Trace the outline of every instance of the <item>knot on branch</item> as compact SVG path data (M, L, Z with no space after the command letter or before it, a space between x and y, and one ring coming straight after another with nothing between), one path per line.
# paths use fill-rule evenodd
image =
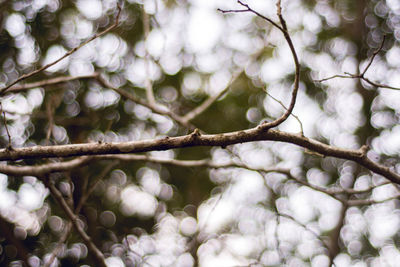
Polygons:
M196 139L200 136L201 136L200 130L197 128L195 128L193 132L190 134L191 138L192 139Z
M360 148L361 156L359 157L364 158L367 156L368 149L369 151L369 147L368 145L364 145Z

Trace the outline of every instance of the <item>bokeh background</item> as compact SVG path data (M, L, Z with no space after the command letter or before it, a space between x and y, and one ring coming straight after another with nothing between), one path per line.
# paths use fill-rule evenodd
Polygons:
M187 148L148 154L157 158L187 160L210 159L214 164L237 163L249 168L228 168L185 167L148 161L124 161L100 160L64 173L53 173L51 177L65 197L77 203L86 187L96 186L79 214L86 231L104 254L109 266L329 266L333 261L336 266L396 266L400 260L399 244L400 213L397 186L350 161L321 156L290 144L270 142L255 142L224 148ZM289 103L294 75L292 55L281 33L266 21L250 13L221 13L217 9L244 9L234 0L151 0L135 1L123 1L120 26L96 39L54 66L30 78L27 83L62 76L78 76L100 72L114 85L144 99L146 85L151 82L158 106L183 115L229 86L229 90L191 123L206 133L219 133L250 128L280 116ZM353 149L368 145L370 158L399 172L400 138L399 114L400 91L375 87L359 79L337 78L322 82L315 81L338 74L362 72L386 35L385 42L365 75L368 79L395 87L400 85L400 2L395 0L335 0L282 0L283 14L302 66L298 100L292 116L277 129L297 133L337 147ZM169 118L124 98L92 79L81 79L3 96L1 101L13 147L92 142L116 142L150 139L187 134L191 131ZM41 0L15 1L0 2L0 85L5 86L20 76L53 61L92 36L114 23L117 1L82 0L74 1ZM0 174L0 266L40 266L47 263L65 230L68 220L39 178L28 176L20 177ZM50 266L94 266L94 261L79 236L73 230ZM245 1L255 10L277 22L275 1ZM337 190L350 189L366 191L358 194L336 194L343 202L311 186ZM0 142L3 148L8 145L7 131L2 120ZM29 165L45 163L53 160L21 160L10 164ZM291 175L261 171L272 168L288 169Z

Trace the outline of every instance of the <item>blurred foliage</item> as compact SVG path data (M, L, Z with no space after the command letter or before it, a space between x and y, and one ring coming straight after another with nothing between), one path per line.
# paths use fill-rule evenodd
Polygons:
M158 216L167 212L177 216L182 213L196 216L197 208L212 197L217 184L209 178L209 170L202 168L188 168L144 162L119 163L118 168L127 176L126 181L116 185L110 173L95 186L95 181L110 161L101 161L65 174L55 174L51 176L59 187L69 185L72 189L75 206L85 189L97 186L79 214L86 224L86 229L96 245L111 256L112 246L124 242L128 235L154 234L159 226ZM45 145L49 122L48 108L54 110L55 129L49 144L82 143L89 141L120 141L145 139L186 134L188 130L178 125L160 127L161 122L165 121L144 108L120 97L92 80L81 80L38 89L43 96L42 103L36 106L29 117L30 129L25 123L24 140L18 146L38 144ZM77 37L73 42L62 34L63 23L68 22L68 16L74 16L90 24L95 32L100 32L114 22L115 6L109 9L99 18L91 20L80 14L75 1L54 1L57 8L45 5L39 9L32 8L31 4L37 1L3 1L0 7L0 68L0 83L8 84L19 76L41 66L46 54L53 45L62 45L67 51L83 40ZM376 36L387 35L387 41L379 56L384 60L386 51L397 42L391 20L397 21L386 13L376 13L384 1L343 0L339 1L327 1L340 17L339 27L332 27L321 15L322 27L316 34L316 41L304 50L317 54L325 53L335 58L335 54L331 51L332 41L339 37L349 41L355 50L354 59L358 65L369 58L374 50L380 45L380 39ZM265 85L245 70L232 85L230 90L192 123L207 133L218 133L246 129L254 126L264 120L271 120L273 116L265 110ZM116 82L123 89L139 97L145 97L144 87L127 79L124 73L131 67L131 63L144 59L140 49L143 45L143 5L137 1L127 1L123 7L121 26L111 32L119 38L119 50L126 46L126 54L118 58L117 68L99 64L101 57L108 57L101 52L89 63L95 71L99 71ZM162 72L153 85L157 100L183 116L210 96L205 90L206 81L211 75L195 66L191 50L183 47L177 51L182 61L188 61L174 74ZM161 184L168 185L173 194L171 198L155 194L157 205L153 215L147 216L136 213L130 214L122 211L119 199L115 200L111 195L119 193L129 184L145 190L140 174L150 170L156 171ZM50 216L65 218L64 213L50 196L45 201L47 207L46 216L39 232L20 240L29 251L41 259L51 251L61 234L45 223ZM354 133L359 144L370 144L373 137L379 136L383 128L376 129L371 123L371 106L377 95L375 89L370 90L357 81L356 90L361 96L363 105L361 113L364 123ZM19 14L25 18L25 37L33 38L36 60L26 65L20 64L18 56L24 48L18 47L18 37L11 36L5 27L7 18L12 14ZM326 185L338 185L343 174L341 167L345 161L311 156L305 156L300 167L302 174L313 168L323 171L329 176ZM302 67L301 78L305 93L323 111L326 107L329 93L325 85L315 83L312 67L304 63ZM172 152L174 158L195 160L212 157L213 149L201 147L180 149ZM60 258L61 266L93 265L93 258L84 256L78 258L71 251ZM198 72L203 82L193 95L185 94L183 86L186 76L193 72ZM1 238L0 243L0 265L7 266L19 259L16 253L7 254L8 240ZM251 24L245 32L265 39L266 23L261 20ZM70 74L70 69L62 68L56 72L45 71L31 78L29 82ZM267 45L256 59L259 68L263 62L275 56L276 48ZM25 183L22 177L8 177L7 188L15 193ZM364 255L376 255L377 252L366 236L362 241ZM113 212L116 222L105 226L100 216L106 210ZM181 6L191 9L190 1L165 1L166 9ZM67 248L82 241L73 230L67 241ZM252 106L260 112L255 121L248 120L247 113ZM307 0L303 2L305 8L312 13L319 1ZM278 81L285 85L291 85L295 73L289 73ZM171 102L163 96L164 88L173 88L169 93L177 93ZM27 160L17 164L30 164L50 161ZM366 171L360 168L352 174L355 179ZM319 140L326 143L332 141L321 134L317 134ZM8 140L2 128L1 143L5 146ZM151 27L158 28L157 21L151 15ZM365 16L374 21L369 26L365 24ZM29 99L29 93L21 93L22 97ZM79 22L69 22L76 27L80 27ZM274 161L285 161L275 155ZM396 121L395 110L387 110L394 116ZM88 49L100 49L94 45ZM157 64L160 59L152 58ZM387 160L383 154L381 161Z

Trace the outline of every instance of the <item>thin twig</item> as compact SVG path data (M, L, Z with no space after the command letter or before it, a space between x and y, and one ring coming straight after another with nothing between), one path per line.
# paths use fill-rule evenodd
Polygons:
M62 60L66 58L75 52L79 49L87 44L92 41L107 33L113 29L118 26L121 12L121 8L120 4L117 4L117 9L118 9L114 24L113 24L109 27L103 31L94 35L94 36L85 41L78 46L72 49L56 60L50 63L45 65L38 69L31 72L30 73L21 75L20 77L8 85L0 89L0 96L5 94L12 86L41 72L56 64Z
M206 231L207 229L208 224L211 217L214 212L221 201L225 195L227 193L231 191L232 187L232 183L229 183L228 187L219 194L218 195L215 201L205 219L204 224L200 227ZM205 240L202 240L203 244Z
M189 129L190 130L194 130L196 127L192 124L186 121L180 116L172 112L166 108L164 109L156 105L151 105L139 98L138 98L126 91L121 89L114 86L104 78L100 75L96 77L96 79L101 85L105 87L113 90L119 94L123 97L132 101L136 103L144 106L148 108L154 112L159 114L168 116L169 117L181 125Z
M58 172L68 171L75 168L88 164L94 159L90 157L80 157L75 159L67 161L61 162L56 162L39 165L29 166L20 166L0 164L0 172L8 175L21 176L32 176L41 177L48 174Z
M249 7L250 6L246 4L239 0L237 2L241 5L247 9L239 10L228 10L216 9L219 11L223 13L235 13L250 12L267 21L273 25L275 27L282 31L282 32L285 31L282 27L275 22L269 18L261 14Z
M356 78L356 77L345 75L334 75L332 76L318 80L314 80L314 82L322 83L323 82L336 78Z
M95 72L96 73L86 75L78 76L63 76L49 79L43 80L37 82L29 83L18 85L16 85L8 89L3 95L9 93L18 93L31 89L42 87L44 87L61 83L65 83L70 81L86 79L94 78L99 74Z
M146 45L145 45L145 80L146 96L150 106L157 106L157 104L154 95L152 82L150 79L150 68L149 64L150 59L148 50ZM142 18L144 37L144 42L146 43L149 35L150 27L149 15L148 15L143 6L142 9Z
M19 238L15 237L15 232L14 223L11 223L7 217L0 213L0 229L2 241L3 245L5 243L13 246L15 250L15 253L19 256L21 260L20 263L22 260L21 266L34 267L35 265L30 264L29 257L30 257L32 252L33 252L30 247L29 249L25 246L25 242ZM2 258L2 265L5 266L7 261ZM2 253L3 258L5 254L3 250ZM9 265L8 266L12 265L12 263Z
M183 120L188 122L191 121L198 116L204 112L214 103L225 94L228 92L232 85L241 75L245 70L245 68L248 63L241 68L240 68L233 72L229 81L225 88L223 89L218 93L212 96L211 96L195 108L182 117ZM251 60L258 57L262 51L263 50L261 50L256 53L252 55L251 56Z
M72 222L73 225L87 247L92 256L96 259L97 265L103 267L107 267L103 253L100 251L87 234L82 227L77 217L68 205L59 190L55 186L53 182L46 177L42 180L48 188L50 190L51 194L56 200L67 215Z
M318 80L314 80L314 82L322 83L323 82L336 78L342 78L359 79L377 88L389 89L394 90L400 90L400 87L395 87L371 81L371 80L365 77L365 74L372 64L376 56L383 48L386 36L383 36L383 39L380 46L374 51L368 63L364 69L360 74L354 74L346 72L345 71L345 75L335 75L325 78Z
M46 145L49 145L50 143L50 138L54 128L54 111L52 97L50 97L50 101L46 101L46 111L48 119L48 127L46 135Z
M399 194L395 196L394 196L384 199L381 200L367 199L349 200L347 201L349 206L360 206L367 205L378 204L390 201L391 200L400 199L400 194Z
M278 208L276 204L276 201L278 196L274 190L268 185L264 175L260 174L264 177L263 181L265 187L269 189L271 194L271 198L270 201L272 210L277 214L276 219L276 225L274 230L275 246L277 252L279 256L279 258L283 260L283 262L280 261L280 265L282 262L284 266L285 262L285 258L282 252L281 248L281 244L278 233L278 230L280 222L280 217L278 214ZM262 254L260 254L259 260L261 260ZM264 229L266 226L266 224L264 224ZM266 205L269 203L265 203ZM264 237L267 238L269 237Z
M98 73L94 71L94 73L88 75L78 76L71 76L59 77L55 78L32 83L28 83L23 85L18 85L13 87L9 89L6 93L17 93L31 89L39 87L43 87L56 84L63 83L76 80L85 79L94 79L100 83L104 87L114 90L122 96L134 102L144 106L161 115L165 115L169 117L190 130L197 128L182 117L166 109L156 106L150 105L145 101L141 99L136 97L128 92L114 86L104 78ZM31 115L29 114L20 114L15 112L11 112L20 115Z
M288 219L294 222L303 228L310 233L318 240L322 243L325 248L329 248L329 247L326 243L321 237L318 233L315 232L310 228L306 225L302 223L297 220L292 216L287 214L281 213L278 211L277 210L277 214L279 217L283 217ZM328 250L329 252L329 249Z
M384 181L384 182L378 184L374 186L371 186L365 189L361 189L343 188L330 188L329 191L333 194L363 194L368 193L377 188L381 186L387 185L392 183L388 181Z
M395 90L400 90L400 87L395 87L383 84L382 84L375 82L372 81L365 77L360 78L369 84L375 87L380 88Z
M390 182L385 182L376 186L365 189L359 190L343 188L325 188L318 186L310 184L310 183L291 174L290 169L278 168L253 168L248 166L244 164L236 163L232 162L223 164L217 164L208 159L198 160L185 160L169 159L153 157L146 155L106 155L102 156L94 156L94 158L99 159L114 159L122 161L143 161L163 164L184 167L205 167L213 169L236 168L241 168L253 171L264 173L278 173L283 174L292 180L302 185L306 186L315 190L326 194L341 202L344 201L335 195L348 194L360 194L367 193L380 186L390 184Z
M344 73L347 75L335 75L325 78L318 80L314 80L314 82L322 83L323 82L333 79L337 78L352 79L360 79L373 86L377 88L389 89L394 90L400 90L400 87L395 87L384 84L379 84L381 83L374 82L367 78L363 75L359 75L348 73Z
M13 149L12 146L11 136L9 132L7 124L6 115L3 109L2 103L0 101L0 112L2 113L3 117L3 121L6 131L8 138L8 143L7 148L8 150L12 150Z
M304 135L304 130L303 125L301 121L297 115L296 115L292 112L290 115L294 117L298 122L300 126L300 133L301 133L303 137ZM264 91L264 92L275 101L281 105L285 110L287 110L286 106L282 103L283 102L279 100L273 96L269 93L268 92L265 88Z
M384 35L380 46L374 51L372 57L371 57L369 62L365 68L364 71L361 72L360 77L363 77L364 76L366 72L372 64L376 56L383 48L384 43L386 38L386 36Z
M103 180L110 170L116 166L116 162L115 162L111 164L108 164L107 166L98 177L97 176L89 189L90 190L85 191L81 197L75 209L75 214L79 214L83 206L84 205L91 194L95 189L99 181ZM52 252L50 258L46 263L44 267L48 267L52 264L58 253L61 249L62 248L62 244L65 243L69 235L73 225L71 220L69 221L65 228L64 232L61 237L56 246Z
M198 116L206 110L216 101L228 91L233 83L234 83L243 72L245 70L241 69L240 69L233 74L228 84L225 88L215 95L211 96L200 105L195 108L185 115L182 119L187 122L191 121L192 120Z
M114 168L118 165L118 162L114 162L107 164L107 165L102 171L94 180L91 184L87 191L83 193L75 209L75 213L79 213L83 206L86 202L89 197L93 192L95 190L98 183L105 178L108 173Z
M300 81L300 65L296 51L293 43L287 28L286 22L281 13L281 2L277 0L277 14L279 18L280 22L282 26L282 30L281 31L284 36L292 54L295 66L295 75L293 88L291 97L291 101L286 111L283 115L272 122L262 124L262 125L258 126L264 130L267 130L274 127L279 125L285 121L290 115L295 107Z
M293 88L291 97L291 101L286 111L283 115L271 122L260 124L259 128L265 131L269 129L273 128L279 125L285 121L289 117L293 110L296 103L300 80L300 65L296 51L293 43L287 28L286 22L282 15L281 10L281 5L280 1L277 1L277 15L281 24L281 27L275 22L267 17L259 13L253 9L248 5L239 0L237 2L247 9L241 10L218 10L224 13L233 12L233 13L242 12L250 12L267 21L277 28L281 31L289 47L294 61L295 69L295 75Z
M61 237L60 237L56 246L53 250L50 255L50 257L45 263L43 266L44 267L50 267L51 265L54 261L57 256L57 254L61 251L62 247L62 243L63 245L67 240L70 233L73 225L71 221L68 221L67 225L66 225L63 233Z
M310 183L291 174L290 169L278 168L252 168L244 164L231 162L229 163L219 164L215 163L208 159L198 160L182 160L161 158L144 155L135 155L107 155L78 158L70 161L53 163L31 166L20 166L0 165L0 173L19 176L25 176L29 175L34 176L41 176L52 173L66 171L75 168L90 164L94 160L114 160L130 162L131 161L143 161L183 167L204 167L214 169L241 168L262 173L278 173L283 174L292 180L300 184L334 197L337 195L348 194L362 194L367 193L378 187L389 184L391 182L384 182L375 186L360 190L344 188L325 188L310 184ZM115 167L117 163L115 162L109 165L104 172L107 173L111 168ZM90 188L88 194L89 196L96 183L94 183ZM97 181L106 175L102 174L94 181ZM338 199L339 201L343 201L342 199Z

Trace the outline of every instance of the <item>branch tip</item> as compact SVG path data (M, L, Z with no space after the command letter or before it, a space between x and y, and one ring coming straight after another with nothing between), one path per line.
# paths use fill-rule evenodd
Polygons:
M277 13L278 17L282 16L282 11L281 13L282 9L281 6L281 2L282 1L278 0L276 4L277 9Z

